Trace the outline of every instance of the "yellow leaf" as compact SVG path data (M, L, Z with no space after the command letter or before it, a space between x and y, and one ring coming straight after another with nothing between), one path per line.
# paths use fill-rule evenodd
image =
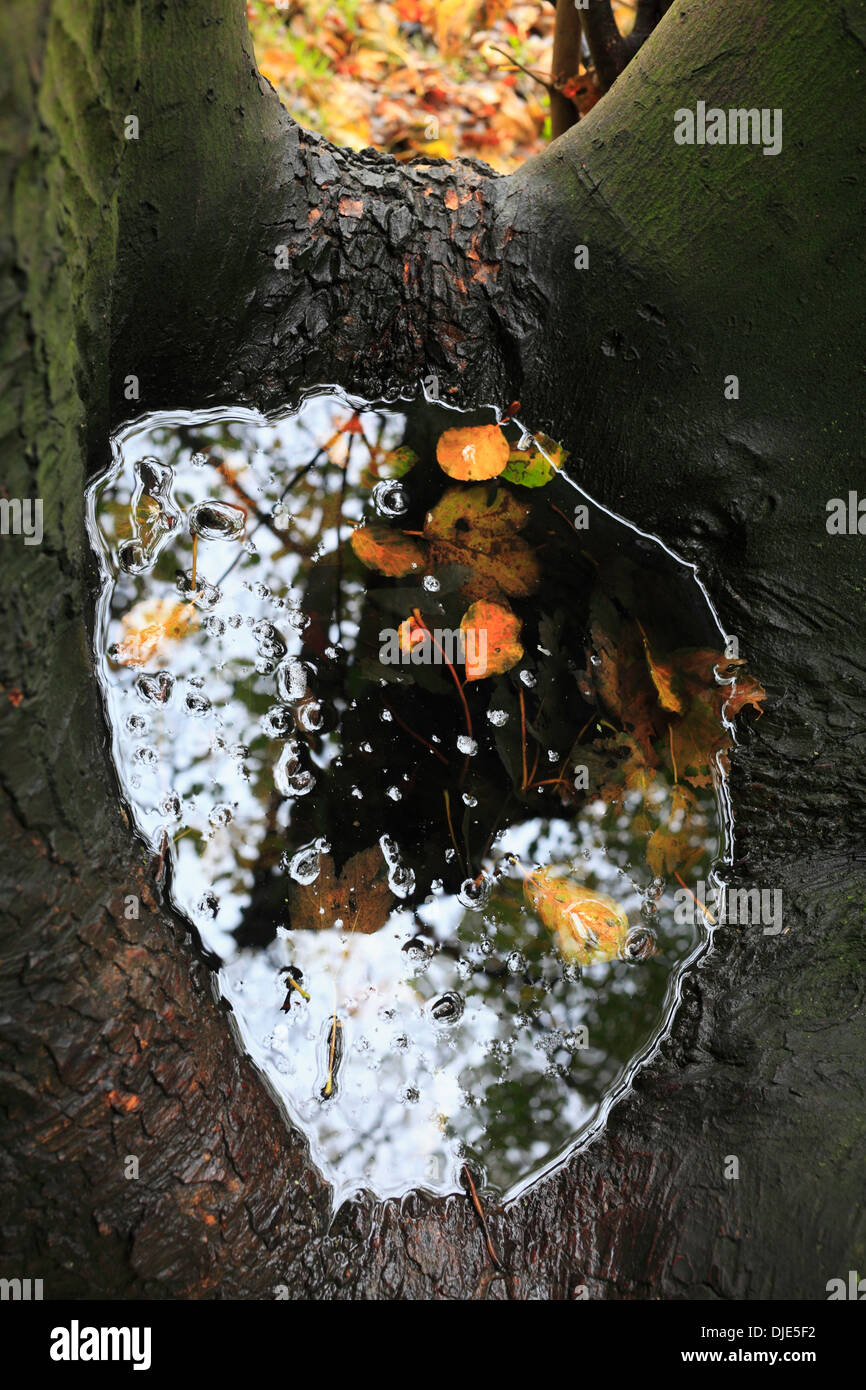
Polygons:
M460 625L465 641L465 669L467 682L505 673L523 658L524 648L518 639L522 625L521 620L508 608L501 605L482 601L473 603L464 615Z
M182 639L189 631L197 626L197 612L192 603L179 603L170 598L144 600L136 605L121 619L122 635L112 654L114 660L120 664L131 666L142 665L161 654L168 643Z
M478 481L491 479L502 473L508 463L511 448L498 424L485 426L458 428L445 431L437 443L437 459L444 472L458 481Z
M655 938L649 929L642 927L630 928L626 913L610 896L581 884L572 878L559 876L556 868L537 869L524 881L524 892L528 903L544 925L554 936L563 958L583 966L607 962L616 959L632 962L643 960L655 953Z
M643 643L648 667L662 708L669 712L682 714L685 708L684 701L675 689L678 673L674 664L662 662L654 657L642 626L637 623Z
M444 55L451 56L459 52L475 29L475 21L483 7L483 0L438 0L434 12L435 35L437 46Z

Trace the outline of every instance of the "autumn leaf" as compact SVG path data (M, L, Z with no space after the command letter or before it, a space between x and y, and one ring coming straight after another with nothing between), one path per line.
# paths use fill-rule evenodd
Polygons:
M289 913L292 930L315 930L336 928L348 933L371 934L379 930L387 921L395 899L388 884L388 868L378 844L349 858L338 877L332 856L324 853L320 859L320 872L312 883L302 884L292 880L289 887Z
M446 492L425 520L424 534L431 542L431 556L439 567L453 565L465 567L469 572L460 589L464 596L473 600L500 601L503 596L524 597L533 591L540 579L540 568L531 547L517 532L528 520L529 509L504 488L497 488L491 500L488 489L456 486Z
M437 442L437 459L445 474L459 481L482 481L492 479L502 473L508 463L510 451L508 442L498 424L450 429L444 432Z
M556 470L548 458L538 450L528 449L526 450L511 450L507 464L501 475L504 481L530 488L544 487L553 477Z
M664 710L679 714L683 714L684 702L675 687L679 679L679 674L673 664L660 661L654 657L642 626L638 624L645 651L647 665L661 705Z
M632 737L646 767L652 768L657 765L655 743L665 724L659 710L658 696L649 675L643 641L636 623L623 619L611 598L599 589L591 598L591 657L589 665L601 706L616 727Z
M498 604L480 601L472 604L461 621L460 627L464 634L466 655L465 666L467 682L505 673L523 658L524 648L518 639L522 625L521 620L508 608Z
M410 655L419 644L427 640L429 630L412 615L411 615L401 623L398 629L398 639L400 650Z
M662 877L672 874L675 870L691 867L704 852L703 826L697 833L694 822L698 807L694 792L680 783L672 788L670 813L666 823L656 828L647 841L646 861L653 874Z
M181 639L197 626L198 616L192 603L179 603L170 598L144 600L136 605L121 619L122 637L112 650L112 659L120 664L131 666L144 665L155 657L160 657L168 644Z
M583 966L607 962L616 959L632 961L643 960L655 953L655 938L648 928L630 928L626 913L609 895L589 888L572 878L559 876L555 868L537 869L524 880L524 893L529 905L553 936L562 955L567 960Z
M437 0L434 13L434 29L437 46L447 56L453 56L460 52L475 27L475 22L482 8L483 0Z
M362 524L353 531L350 540L353 551L364 566L389 577L404 577L422 568L426 560L424 548L415 540L381 522L373 522Z
M745 707L750 706L756 709L760 716L763 712L762 705L766 697L766 690L753 676L738 672L735 678L733 687L724 702L724 715L732 720L739 711Z

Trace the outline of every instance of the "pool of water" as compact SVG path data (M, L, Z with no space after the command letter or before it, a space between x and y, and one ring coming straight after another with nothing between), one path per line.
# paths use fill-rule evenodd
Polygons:
M664 654L723 650L725 639L691 567L590 500L569 476L569 459L513 421L503 427L510 465L499 479L454 481L437 461L445 431L495 424L491 411L464 416L431 402L372 405L321 390L291 414L268 421L246 410L148 416L114 438L111 465L90 491L90 526L103 571L94 649L124 793L141 835L163 858L173 897L217 962L219 989L232 1008L240 1040L302 1131L338 1202L362 1187L384 1197L417 1188L457 1192L467 1162L480 1188L508 1196L586 1137L670 1024L682 972L710 940L708 914L681 907L725 855L727 802L718 750L696 771L683 696L666 683ZM603 893L619 910L615 952L567 939L526 888L567 881L561 908ZM503 657L493 626L484 626L490 674L467 677L484 604L512 623Z

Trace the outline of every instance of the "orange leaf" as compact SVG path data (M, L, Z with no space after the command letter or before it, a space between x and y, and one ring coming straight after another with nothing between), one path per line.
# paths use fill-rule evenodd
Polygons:
M369 522L355 529L350 538L352 548L363 565L389 577L405 577L422 567L425 562L425 552L415 540L379 522Z
M524 882L524 893L530 906L554 937L561 953L567 960L586 966L618 959L631 961L642 960L655 953L655 940L648 928L630 928L626 913L611 897L599 891L591 889L571 878L557 876L555 868L537 869Z
M453 478L462 481L478 481L490 479L502 473L509 461L510 447L498 424L485 426L458 428L445 431L437 443L437 459L444 472Z
M751 675L743 674L738 674L731 692L726 699L724 710L727 717L731 719L744 707L751 706L758 710L759 714L763 713L761 706L766 697L766 692L762 685Z
M143 665L159 654L168 642L182 639L197 623L197 613L192 603L179 603L170 598L143 600L121 619L123 635L111 654L117 663L130 666Z
M685 706L682 698L675 688L678 681L678 672L672 664L662 662L654 657L642 626L638 624L643 642L648 667L662 708L671 713L682 714Z
M467 681L479 680L489 676L501 674L510 669L522 659L525 650L519 640L522 625L521 620L508 608L495 603L474 602L461 620L460 626L466 640L465 649L466 653L465 666Z

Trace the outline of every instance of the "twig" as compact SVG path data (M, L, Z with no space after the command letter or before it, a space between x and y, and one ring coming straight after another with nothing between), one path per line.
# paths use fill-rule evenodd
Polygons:
M383 706L391 715L393 720L408 734L430 750L445 766L450 766L449 761L441 751L415 731L399 717L389 705L385 704Z
M453 846L457 855L462 871L465 875L467 870L457 842L451 817L450 800L449 792L446 788L443 793L445 802L446 816L448 826Z
M504 1274L506 1272L493 1243L482 1205L474 1184L468 1165L464 1164L462 1172L468 1184L471 1201L481 1224L488 1253L492 1262L497 1269Z
M526 67L510 54L495 45L489 45L490 49L506 58L510 65L517 68L522 71L533 80L542 85L550 94L555 90L554 85L545 78L532 70Z
M674 871L675 876L681 885L692 897L694 901L701 909L705 914L708 919L713 925L717 925L717 920L710 910L706 906L694 893L683 880L678 872Z

